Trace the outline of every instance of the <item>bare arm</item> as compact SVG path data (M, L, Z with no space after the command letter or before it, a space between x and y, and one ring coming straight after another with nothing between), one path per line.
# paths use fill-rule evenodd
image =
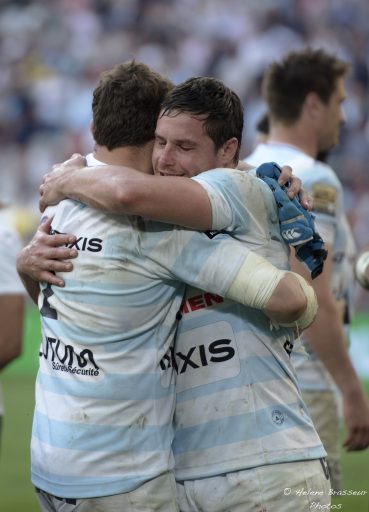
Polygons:
M327 369L336 383L342 394L344 406L344 414L347 432L344 444L348 450L360 450L369 446L369 403L349 356L344 335L341 312L339 306L331 292L330 286L332 267L332 247L328 246L328 255L325 265L324 272L311 283L316 293L319 307L316 318L310 328L305 331L304 337L308 341ZM294 258L291 263L292 269L302 275L308 280L310 279L304 266Z
M0 370L21 354L22 346L23 326L24 304L24 295L20 294L10 294L6 295L0 295L0 323L1 327L0 332Z
M145 174L128 167L112 166L84 167L84 159L80 157L75 157L58 166L54 166L54 171L45 175L43 183L40 188L41 197L40 202L41 211L65 198L75 199L97 209L120 214L129 214L138 215L158 221L181 225L192 229L203 230L212 229L212 214L211 205L206 191L196 182L183 177L162 177ZM279 180L283 184L290 180L291 184L288 191L290 198L299 193L304 205L308 204L308 196L301 188L301 181L292 175L292 169L288 166L284 166ZM249 168L248 164L243 165Z
M39 282L42 281L59 286L64 286L64 281L59 277L55 275L55 272L67 272L72 270L74 265L69 261L64 261L75 257L79 254L75 249L71 249L65 246L72 243L76 240L74 235L49 235L52 218L39 227L29 244L22 249L18 255L17 260L17 270L28 293L36 305L39 291Z
M212 216L211 205L206 192L198 183L190 179L182 177L164 177L145 174L131 168L116 166L76 167L76 163L80 166L83 161L80 157L70 160L52 172L45 175L43 183L40 188L41 197L40 202L40 208L42 212L47 205L56 204L61 200L68 197L82 202L100 210L121 214L139 215L151 219L185 226L194 229L203 230L212 229Z

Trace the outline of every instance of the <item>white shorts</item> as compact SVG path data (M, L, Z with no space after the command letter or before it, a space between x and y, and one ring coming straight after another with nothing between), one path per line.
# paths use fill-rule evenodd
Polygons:
M154 479L147 482L133 491L126 493L110 496L90 498L74 499L69 499L53 496L41 490L37 489L37 496L42 512L91 512L95 511L114 512L151 512L155 510L162 512L179 512L176 497L176 489L174 477L172 473L168 472Z
M268 465L214 477L195 480L189 480L177 483L178 500L181 512L244 512L253 510L267 512L311 512L311 510L330 510L330 481L325 461L321 459Z

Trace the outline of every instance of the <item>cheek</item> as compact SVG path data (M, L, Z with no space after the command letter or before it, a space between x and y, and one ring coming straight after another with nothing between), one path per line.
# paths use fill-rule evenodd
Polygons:
M179 164L181 168L181 169L185 174L188 178L189 177L195 176L205 169L202 167L201 163L197 157L196 159L196 155L186 154L181 156Z
M156 143L154 143L152 154L152 158L153 160L158 158L161 152L162 148Z

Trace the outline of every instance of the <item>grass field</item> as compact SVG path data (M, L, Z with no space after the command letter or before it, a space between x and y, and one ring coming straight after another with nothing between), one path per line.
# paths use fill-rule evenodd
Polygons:
M25 342L23 355L1 374L5 402L6 412L3 428L1 457L0 464L0 512L39 512L30 478L29 469L30 465L29 446L34 400L34 384L38 358L39 333L38 314L34 307L29 307L27 313L27 319L25 327ZM369 450L361 453L343 453L344 491L349 492L367 491L365 495L355 495L336 497L333 501L334 508L330 510L340 510L346 512L369 512ZM357 322L367 322L367 319L359 318ZM365 387L369 396L369 381Z

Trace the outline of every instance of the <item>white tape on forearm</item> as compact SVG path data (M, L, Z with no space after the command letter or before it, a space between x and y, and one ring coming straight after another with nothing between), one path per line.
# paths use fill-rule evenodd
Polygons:
M366 272L369 264L369 251L364 251L359 257L356 262L355 267L355 277L362 287L368 289L369 287L369 282L366 276Z
M227 297L248 306L258 309L263 309L271 297L280 280L284 277L286 271L278 269L262 257L250 252L227 293Z
M289 323L280 323L281 326L288 327L296 328L297 331L300 332L309 327L315 318L318 308L318 304L316 295L314 290L312 286L310 286L304 278L298 274L294 273L292 274L297 278L307 300L307 304L306 308L304 312L296 321Z

